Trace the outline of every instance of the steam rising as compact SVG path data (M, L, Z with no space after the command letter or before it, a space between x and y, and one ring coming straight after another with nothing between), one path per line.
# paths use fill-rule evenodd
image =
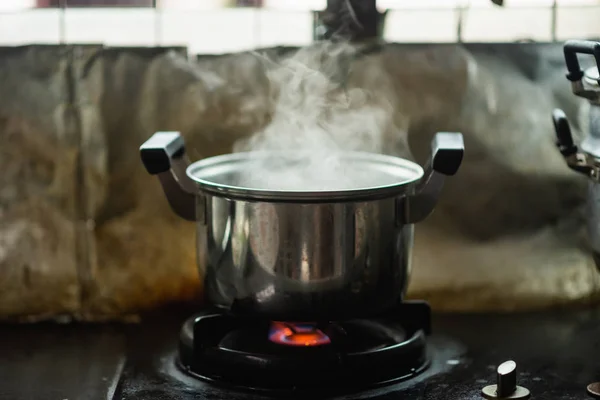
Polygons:
M235 148L236 151L268 152L277 156L259 157L238 176L238 183L245 187L276 190L305 190L309 191L340 190L398 183L398 177L368 168L368 164L352 162L348 157L348 151L381 152L384 145L384 131L391 125L392 109L389 103L375 97L366 90L349 86L353 74L350 68L358 61L350 61L357 50L349 45L328 43L303 49L277 64L270 62L267 74L271 85L274 102L272 120L263 130Z

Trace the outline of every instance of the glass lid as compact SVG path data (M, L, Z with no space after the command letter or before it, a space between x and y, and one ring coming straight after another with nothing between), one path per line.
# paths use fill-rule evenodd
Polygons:
M224 155L201 160L189 166L187 170L188 176L199 184L202 189L227 196L288 200L316 200L350 198L357 196L366 196L400 194L423 176L423 169L418 164L402 158L371 153L355 152L341 152L318 155L307 152L245 152Z

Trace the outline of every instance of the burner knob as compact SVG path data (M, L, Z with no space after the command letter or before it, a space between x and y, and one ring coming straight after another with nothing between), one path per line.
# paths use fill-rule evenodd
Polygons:
M594 382L596 383L592 383L587 386L587 392L589 396L595 399L600 399L600 382Z
M482 389L482 395L487 399L507 400L511 399L527 399L531 396L529 390L517 385L517 366L515 362L511 360L503 363L497 367L497 380L496 384L487 386Z
M497 369L497 396L503 398L511 396L515 392L517 384L517 378L516 363L513 361L506 361L500 365Z

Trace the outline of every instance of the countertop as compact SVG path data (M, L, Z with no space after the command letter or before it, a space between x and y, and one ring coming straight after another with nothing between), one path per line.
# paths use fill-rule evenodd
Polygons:
M175 354L179 329L185 318L191 316L191 310L162 311L145 316L141 324L67 324L1 325L0 330L0 400L162 399L257 398L207 388L205 384L194 384L168 376L168 354ZM445 364L438 374L421 380L413 386L346 396L351 398L466 399L479 399L481 388L495 380L495 366L508 359L516 360L520 373L519 384L531 390L534 399L586 399L586 385L600 378L600 310L562 310L564 311L505 315L434 315L432 343L443 353L436 362Z

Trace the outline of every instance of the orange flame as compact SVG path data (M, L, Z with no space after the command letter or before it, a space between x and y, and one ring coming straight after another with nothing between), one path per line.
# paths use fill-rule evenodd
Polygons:
M296 346L304 346L308 347L325 345L331 342L329 337L319 329L310 324L298 324L283 322L273 322L270 329L269 338L272 342L283 345Z

